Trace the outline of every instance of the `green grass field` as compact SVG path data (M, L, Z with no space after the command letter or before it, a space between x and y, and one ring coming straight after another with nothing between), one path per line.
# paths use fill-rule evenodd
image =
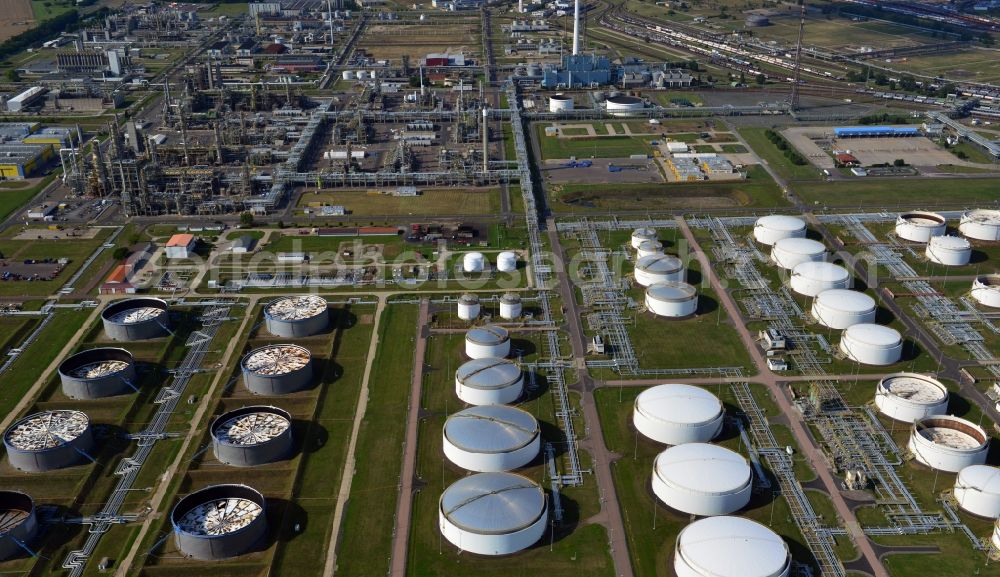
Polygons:
M74 9L76 4L73 0L31 0L32 10L34 14L36 21L46 20L70 11Z
M67 258L71 261L53 280L19 281L11 281L0 283L0 295L13 296L44 296L52 294L62 287L70 277L82 266L84 262L112 233L111 229L101 229L93 239L78 239L68 237L56 240L14 240L7 237L0 241L0 252L7 258L14 261L28 259ZM97 271L97 264L90 269Z
M799 166L794 164L786 158L784 154L765 136L766 128L748 127L738 131L754 151L773 169L782 177L789 180L813 180L818 181L822 178L820 170L811 164Z
M54 175L43 178L37 185L28 188L20 187L3 187L0 191L0 221L7 218L13 212L21 208L43 188L49 184L54 179Z
M906 178L879 180L857 180L833 182L797 183L792 188L806 203L832 207L866 207L877 206L889 209L909 209L916 204L925 207L963 207L973 203L991 203L996 201L996 179L981 178Z
M588 138L577 138L571 139L546 136L544 130L545 125L537 125L538 139L541 149L541 156L543 160L552 159L564 159L572 157L583 158L621 158L636 154L652 154L652 146L648 144L648 139L628 136L603 136Z

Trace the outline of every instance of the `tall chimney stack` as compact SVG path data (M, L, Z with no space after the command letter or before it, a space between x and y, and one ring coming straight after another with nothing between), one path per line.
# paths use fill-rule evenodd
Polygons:
M579 52L579 42L580 10L580 0L575 0L574 5L574 17L573 40L572 54L576 56Z
M482 108L482 123L481 128L482 136L483 158L483 171L486 172L489 170L489 135L488 120L489 110L486 108Z

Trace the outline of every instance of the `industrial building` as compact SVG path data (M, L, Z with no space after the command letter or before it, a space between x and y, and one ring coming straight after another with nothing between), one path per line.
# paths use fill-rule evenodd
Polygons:
M177 547L184 556L205 561L231 558L247 552L267 534L266 501L261 493L246 485L224 484L210 486L190 494L181 499L173 509L170 518Z
M126 341L142 340L162 337L170 333L170 326L168 306L165 300L149 297L136 297L111 303L103 310L101 316L105 333L111 340Z
M896 126L853 126L851 127L838 127L834 128L834 135L838 138L880 138L901 137L920 136L921 134L919 127Z
M269 333L275 336L286 338L299 338L313 335L326 330L329 324L329 313L327 301L321 297L314 295L302 295L300 296L280 297L268 303L264 309L264 315L266 327Z
M257 466L286 458L292 453L293 442L291 425L292 419L288 412L274 406L249 406L227 412L216 418L210 427L214 455L219 461L228 465L243 467Z
M541 445L541 435L538 423L534 416L524 410L504 405L485 405L468 408L452 415L447 420L443 429L443 446L445 456L453 463L467 470L477 472L493 472L508 471L527 465L538 456Z
M59 365L58 370L63 392L67 397L75 399L96 399L133 392L137 390L135 361L131 353L121 348L104 347L89 349L72 355Z
M27 472L41 472L73 466L92 460L94 440L89 417L83 412L72 410L54 410L32 414L17 421L4 433L4 445L10 465L19 470Z
M548 526L548 508L545 493L534 481L514 473L499 472L495 473L480 473L465 477L450 485L442 494L439 501L439 527L443 537L460 550L481 555L508 555L530 547L544 535Z
M262 346L251 351L241 360L241 368L245 387L255 394L269 396L289 394L304 389L312 384L313 370L310 351L302 346L287 344Z
M8 112L21 112L34 104L45 95L48 90L44 87L40 86L33 86L7 100L6 107Z
M36 175L44 164L53 154L52 146L45 145L22 144L0 144L0 180L21 180Z
M169 259L186 259L193 255L198 241L193 234L174 234L168 241L165 246L165 256Z

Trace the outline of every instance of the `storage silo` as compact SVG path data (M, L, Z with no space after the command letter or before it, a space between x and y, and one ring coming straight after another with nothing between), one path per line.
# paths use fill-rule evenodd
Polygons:
M284 395L306 388L312 383L313 369L309 350L301 346L289 344L279 344L260 347L249 352L241 361L242 374L246 388L257 395Z
M467 293L460 296L457 302L457 315L459 319L469 321L478 318L481 308L479 296L469 293Z
M682 282L663 282L651 285L645 290L645 302L647 309L659 317L676 318L682 318L695 314L698 307L698 297L697 290L692 285Z
M783 215L769 215L759 218L756 222L753 231L754 238L759 242L768 246L773 246L778 240L786 238L804 238L806 235L806 223L801 219L796 217Z
M293 441L291 425L292 419L288 412L274 406L249 406L226 412L215 419L210 427L215 457L221 462L232 466L249 467L268 463L286 458L291 454Z
M677 577L788 577L791 571L791 557L788 546L778 534L761 524L745 518L730 516L718 516L701 519L691 523L680 532L675 543L674 567Z
M945 415L935 415L914 422L907 448L914 456L917 461L934 469L956 473L968 466L985 464L988 452L989 436L982 427L961 418Z
M507 329L494 325L487 325L482 327L477 327L468 331L465 338L465 348L466 354L470 359L503 358L510 354L510 338Z
M33 499L25 493L9 490L2 490L0 494L0 560L7 560L27 552L29 544L34 540L38 533L39 526Z
M641 244L646 241L657 240L657 234L656 230L650 227L641 227L634 230L631 235L630 243L633 249L638 249Z
M745 458L735 452L723 447L704 443L689 443L668 448L655 458L652 476L653 493L666 505L681 512L701 516L727 515L745 507L749 502L752 491L752 475L750 467Z
M663 244L657 240L649 240L641 242L637 250L638 257L641 258L648 256L662 254L664 250Z
M517 267L517 254L511 251L503 251L498 254L497 259L497 270L500 272L505 272L507 273L516 271Z
M939 381L929 376L915 373L893 373L882 378L877 385L875 396L875 402L880 412L892 419L909 423L934 415L945 414L948 408L949 396L947 388Z
M342 79L345 80L353 80L355 79L355 75L354 71L348 70L344 70L342 73Z
M477 472L496 472L513 470L529 463L539 454L541 443L540 427L537 420L529 413L520 409L504 405L486 405L468 408L452 415L447 420L443 429L443 448L445 456L453 463L467 470Z
M849 359L864 364L879 366L891 365L899 361L902 354L903 341L899 332L889 327L868 323L854 324L843 331L840 343L840 349Z
M573 110L574 108L574 99L570 96L562 94L556 94L551 96L549 102L549 112L559 112Z
M942 215L932 212L914 211L901 214L897 217L895 231L898 237L912 242L927 243L932 237L945 235L947 227L946 220Z
M963 266L968 264L971 258L971 245L967 239L955 236L938 236L931 239L928 243L925 252L925 256L932 262L948 266Z
M149 297L139 297L118 301L108 305L101 313L105 333L110 339L120 341L129 341L150 339L164 336L170 333L168 305L165 300Z
M862 292L845 289L831 289L819 293L814 300L811 309L812 316L821 325L835 329L845 329L855 324L874 323L877 313L876 303L873 298Z
M456 395L463 401L472 405L488 405L513 403L522 395L524 384L523 373L520 367L512 361L501 358L481 358L471 360L461 365L456 371L455 377Z
M176 545L184 556L201 560L218 560L236 557L249 551L267 534L266 502L262 494L249 486L238 484L222 484L207 487L189 494L180 500L171 512L171 519Z
M439 501L439 527L443 536L460 550L482 555L506 555L526 549L538 541L545 533L548 523L548 512L545 494L541 487L526 477L512 473L499 472L495 473L479 473L462 478L451 485L443 492Z
M462 261L463 263L462 268L465 273L479 273L484 271L485 265L485 256L480 252L469 252L464 255Z
M502 319L509 320L513 320L519 318L522 313L522 301L520 296L516 293L506 293L499 299L499 314Z
M329 324L329 313L327 300L315 295L298 295L278 298L268 303L264 309L265 322L268 332L275 336L285 338L297 338L311 336L326 330Z
M963 236L973 239L993 242L1000 241L1000 210L984 209L975 209L964 213L961 218L960 222L959 231Z
M774 243L770 256L773 263L783 269L792 270L798 265L805 262L816 262L825 260L826 254L826 248L823 243L807 238L792 237L780 239Z
M803 262L794 268L789 279L789 285L794 292L805 296L814 297L825 291L833 289L849 289L853 283L850 273L843 267L835 264L824 262Z
M686 276L683 261L675 256L663 254L656 254L642 257L637 260L634 271L634 277L637 283L645 287L659 283L674 281L684 282Z
M90 454L95 446L89 418L85 413L73 410L53 410L33 414L16 421L4 434L4 444L11 466L17 469L28 472L41 472L73 466L91 460Z
M606 110L613 116L628 116L630 112L641 110L645 108L645 101L641 98L628 95L618 95L614 96L609 96L605 101Z
M90 349L71 355L59 365L58 370L63 393L72 399L94 399L129 393L136 390L136 370L133 355L124 349L107 347Z
M956 478L953 494L961 509L978 516L993 519L1000 518L1000 468L984 465L971 465L960 470Z
M702 443L710 441L722 431L724 417L724 410L721 401L709 391L695 386L683 384L663 384L646 389L635 400L633 414L633 423L637 430L645 436L655 441L670 445L678 445L686 443Z
M970 296L979 303L983 305L995 308L1000 308L1000 274L993 274L979 276L974 280Z

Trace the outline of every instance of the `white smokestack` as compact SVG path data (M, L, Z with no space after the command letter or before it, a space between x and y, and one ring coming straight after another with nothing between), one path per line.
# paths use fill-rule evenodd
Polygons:
M524 13L524 7L523 0L519 0L518 7L518 12L520 13Z
M579 52L579 36L580 14L580 0L575 0L574 7L574 17L573 40L572 54L576 56Z

